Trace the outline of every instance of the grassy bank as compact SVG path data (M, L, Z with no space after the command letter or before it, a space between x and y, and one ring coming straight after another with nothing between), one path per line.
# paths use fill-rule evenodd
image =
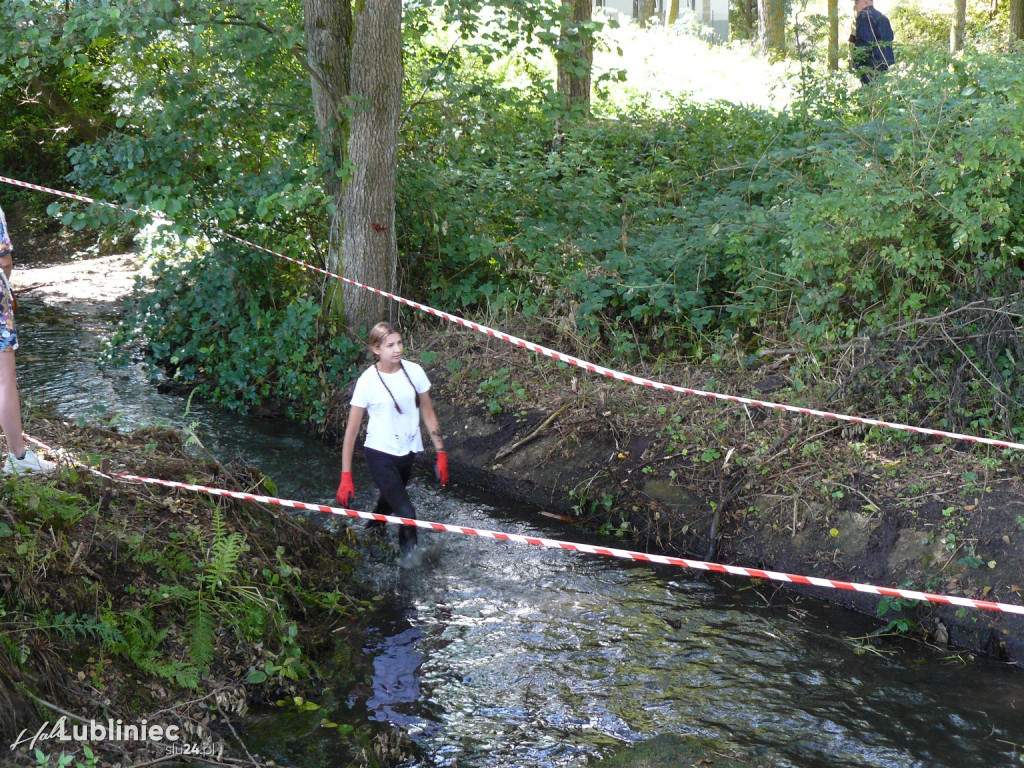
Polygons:
M196 748L193 758L221 764L262 764L258 756L249 755L235 725L251 702L283 703L286 708L313 708L323 663L328 665L334 686L362 677L357 654L362 623L373 605L372 596L352 579L358 556L351 536L331 533L273 508L120 482L110 483L78 468L67 467L56 477L5 477L0 488L0 697L0 740L19 746L6 757L7 765L147 765L168 760L169 741L102 738L67 743L45 738L63 718L68 733L93 721L178 727L179 742ZM109 459L112 470L254 492L274 493L269 481L250 467L223 465L194 456L179 433L151 428L127 435L97 427L77 427L37 418L26 430L89 460ZM372 755L372 735L324 721L350 743L356 765L360 748ZM45 723L44 737L33 740Z

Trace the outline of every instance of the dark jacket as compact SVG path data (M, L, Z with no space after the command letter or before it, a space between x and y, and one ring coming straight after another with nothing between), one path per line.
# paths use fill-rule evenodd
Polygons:
M855 62L857 67L868 67L875 70L885 70L895 62L892 44L894 37L891 25L887 17L871 5L860 12L856 18L856 30L850 41L856 45Z

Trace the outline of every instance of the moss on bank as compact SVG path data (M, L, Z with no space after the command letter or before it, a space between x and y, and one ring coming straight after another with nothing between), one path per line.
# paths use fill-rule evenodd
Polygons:
M5 746L22 740L4 764L39 765L42 756L74 755L81 764L130 765L167 756L160 742L101 739L84 744L31 739L47 721L49 734L63 716L67 730L92 720L179 727L183 742L201 746L223 764L232 764L235 754L254 765L231 722L252 702L316 698L320 661L330 657L333 684L359 676L357 653L339 653L339 645L358 649L363 621L373 607L372 597L352 579L358 555L349 533L333 534L274 508L150 486L111 482L69 465L56 476L2 477L0 488L0 738ZM77 457L108 458L113 471L272 494L268 481L249 467L216 464L191 456L180 434L165 429L146 429L128 434L37 419L26 430ZM370 734L353 734L354 756ZM339 659L349 659L349 670L339 668Z

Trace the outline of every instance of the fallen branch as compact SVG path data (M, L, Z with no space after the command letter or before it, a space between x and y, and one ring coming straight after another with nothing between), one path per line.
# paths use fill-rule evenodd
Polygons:
M537 437L552 424L555 419L562 413L570 407L571 403L567 403L550 415L547 419L528 435L518 441L511 446L500 451L495 457L494 461L497 462L502 460L513 453L524 445Z

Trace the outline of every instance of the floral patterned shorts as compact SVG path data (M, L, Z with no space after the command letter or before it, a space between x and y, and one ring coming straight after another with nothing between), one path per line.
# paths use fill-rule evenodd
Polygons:
M0 270L0 352L10 349L15 351L18 347L18 341L14 318L13 295L10 289L5 275Z

